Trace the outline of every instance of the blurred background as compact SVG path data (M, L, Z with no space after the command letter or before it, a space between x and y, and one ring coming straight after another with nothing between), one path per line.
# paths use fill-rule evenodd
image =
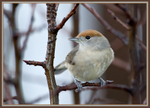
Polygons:
M22 47L27 35L27 32L30 26L31 17L33 16L32 32L29 35L21 60L20 64L21 72L21 83L23 96L26 103L39 104L49 104L49 92L46 78L44 69L38 66L28 65L22 61L27 60L43 61L45 60L47 45L48 34L47 27L46 8L47 10L46 4L35 4L35 8L33 12L33 4L19 4L16 8L16 12L15 17L17 32L21 33L20 34L19 41L19 47ZM131 79L130 70L129 52L127 46L125 46L119 38L110 32L96 19L94 15L89 12L83 5L79 5L79 6L75 14L67 21L65 25L58 33L56 43L55 57L54 62L54 67L60 63L65 60L66 55L77 45L68 40L71 37L75 37L81 32L85 30L92 29L96 30L100 32L107 37L115 53L115 60L103 75L102 78L105 80L113 80L115 84L121 84L130 86ZM107 89L102 89L100 90L89 90L83 91L79 93L75 93L74 90L66 91L62 91L59 95L59 103L62 104L108 104L112 103L117 104L131 104L131 95L123 90ZM3 27L4 34L3 38L4 52L3 58L4 68L4 77L15 78L15 56L13 39L12 35L13 31L11 29L8 15L7 14L12 11L12 4L4 3L3 6L4 12L3 21L4 29ZM127 35L127 31L122 25L115 21L113 17L108 13L107 8L115 12L116 16L124 22L127 23L127 18L119 8L113 4L87 4L92 7L93 7L100 16L104 19L115 29ZM74 4L59 4L56 21L58 25L62 20L71 10L74 6ZM67 70L61 74L55 76L57 85L66 85L72 83L73 81L72 77ZM16 96L16 92L15 87L11 84L4 83L4 98L8 98L8 91L12 97ZM138 27L142 42L146 45L146 23L144 22ZM137 19L140 19L141 16L143 16L146 9L146 4L137 4L138 9L138 15ZM146 52L143 52L143 62L146 63ZM17 100L13 98L13 103L18 104ZM122 4L127 8L129 7L129 4ZM9 104L9 101L5 101L4 104ZM146 94L144 91L142 101Z

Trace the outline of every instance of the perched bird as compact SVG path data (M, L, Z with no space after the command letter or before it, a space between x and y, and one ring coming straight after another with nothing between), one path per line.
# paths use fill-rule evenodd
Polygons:
M68 69L74 78L74 79L79 91L82 87L82 83L80 82L87 82L92 80L99 79L101 84L101 86L105 85L105 81L101 78L101 76L106 70L114 59L114 52L110 46L110 44L106 37L99 32L95 30L86 30L81 33L74 38L70 38L69 40L79 43L78 44L67 56L66 59L62 63L55 67L54 72L56 74L58 74Z

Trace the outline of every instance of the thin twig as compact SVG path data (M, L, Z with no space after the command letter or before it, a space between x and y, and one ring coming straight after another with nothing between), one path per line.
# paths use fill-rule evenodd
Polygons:
M6 79L10 79L11 78L8 72L8 70L4 62L3 61L4 69L4 79L3 77L4 81L5 81L4 86L4 91L6 92L3 92L7 95L4 97L8 99L5 101L3 102L6 102L8 100L8 104L13 104L13 102L11 98L11 96L10 89L8 84L5 80ZM10 81L9 83L11 83ZM4 98L4 100L5 100L5 99Z
M106 28L106 29L118 37L119 37L119 38L126 46L128 43L128 39L125 35L111 27L98 13L91 7L83 3L81 4L87 9L100 21Z
M4 102L8 102L7 101L15 99L16 100L18 100L17 96L15 96L10 98L6 98L2 101ZM10 104L12 104L11 102Z
M55 29L57 32L61 29L69 18L74 14L75 14L76 8L78 7L79 3L77 3L77 5L76 3L74 7L69 14L65 17L64 18L62 21Z
M11 20L12 16L11 18L12 14L11 11L9 11L5 9L4 10L4 15L6 15L6 16L10 22Z
M4 80L5 83L14 85L14 81L9 78L6 79L5 77Z
M24 39L23 45L20 51L23 51L25 49L26 45L27 42L32 29L34 18L35 4L31 4L32 9L31 16L30 23L26 36L25 41Z
M5 78L10 79L11 77L9 73L9 71L5 63L3 61L3 65L4 75ZM5 58L5 57L4 56L4 58Z
M11 98L11 94L10 94L9 85L7 84L4 85L5 93L8 101L8 104L13 104L13 102ZM5 100L5 99L4 99ZM4 101L5 102L5 101Z
M45 95L44 95L40 97L36 98L36 99L29 102L24 103L26 104L33 104L41 100L48 98L49 95L47 94ZM6 98L2 101L6 102L10 100L14 100L12 99L18 100L17 96L13 96L15 97L11 97L10 99ZM10 104L11 104L11 103L10 102Z
M45 68L45 64L47 64L45 62L33 61L22 60L27 64L30 65L39 66L43 66L41 67Z
M124 7L120 4L114 4L119 8L124 12L125 12L126 16L131 20L133 20L132 16L131 16L125 7Z
M136 36L136 41L137 39L142 49L145 49L143 50L147 51L146 47L140 39Z
M118 22L125 28L128 30L130 29L127 25L120 20L112 11L108 9L108 11L114 19ZM138 41L142 49L144 49L146 52L146 47L138 37L136 35L136 38Z
M115 57L112 63L114 65L127 71L130 71L131 70L130 65L130 63L124 61L116 57Z
M116 21L122 25L125 29L129 30L129 26L127 25L118 18L114 13L115 12L113 12L109 9L107 9L107 10Z
M4 84L4 89L5 89L5 92L4 93L6 94L6 98L7 98L8 104L13 104L13 102L11 98L11 93L10 93L9 85L7 83ZM5 99L4 99L5 100ZM4 102L5 102L5 101Z
M48 26L45 24L44 24L38 27L36 27L30 30L30 34L35 32L39 32L45 28L46 27ZM26 32L18 32L17 36L19 37L22 36L26 35L27 37L28 31L24 31Z

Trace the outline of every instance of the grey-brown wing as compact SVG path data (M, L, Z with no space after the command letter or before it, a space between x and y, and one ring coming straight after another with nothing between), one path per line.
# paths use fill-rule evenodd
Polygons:
M57 74L59 74L65 71L66 69L67 71L67 67L65 65L65 61L64 61L58 65L54 68L54 72L55 76Z
M79 46L77 46L67 55L66 60L61 63L54 68L54 72L55 76L57 74L59 74L65 71L67 68L65 65L66 62L72 65L76 64L73 62L73 57L74 59L75 54L78 50Z
M77 50L78 52L79 46L80 45L77 45L67 56L66 58L66 62L72 65L75 65L75 62L73 61L74 55L75 57Z

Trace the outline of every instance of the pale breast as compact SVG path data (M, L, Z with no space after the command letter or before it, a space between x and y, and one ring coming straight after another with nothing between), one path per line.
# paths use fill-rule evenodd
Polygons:
M114 58L114 54L112 49L111 48L107 48L109 49L106 49L102 51L97 51L93 53L92 51L87 51L83 53L84 52L77 52L76 55L75 55L73 60L75 63L76 64L72 65L68 63L66 65L70 72L77 80L82 81L88 81L96 79L102 75L106 70L111 63Z

